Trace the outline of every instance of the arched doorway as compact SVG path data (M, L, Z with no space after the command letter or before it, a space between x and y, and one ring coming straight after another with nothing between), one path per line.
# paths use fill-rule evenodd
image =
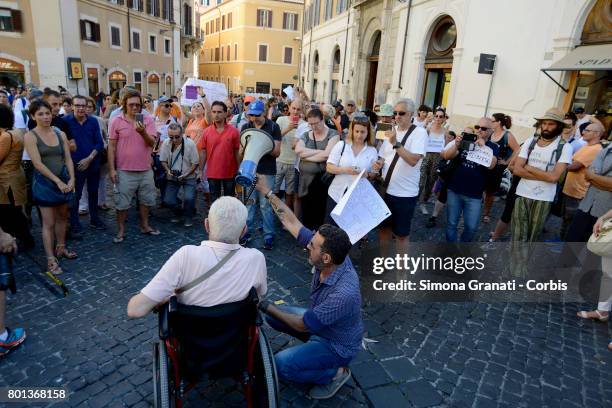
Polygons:
M158 99L159 97L159 85L160 79L158 75L154 73L149 74L149 75L147 79L147 85L148 93L151 94L152 98L154 99Z
M12 60L5 58L0 58L0 85L5 86L8 88L17 86L25 83L25 70L24 65Z
M120 71L114 71L109 74L108 78L109 82L109 93L112 94L115 90L119 90L125 86L127 82L127 78L126 74Z
M366 97L366 101L365 108L372 108L374 104L375 95L376 87L376 80L378 68L378 64L380 51L381 37L381 31L376 31L373 36L372 43L368 57L368 69Z
M340 47L336 46L333 55L332 60L331 87L330 99L330 103L332 103L338 99L338 92L340 72L341 57L341 53L339 48Z
M165 80L165 93L167 96L172 95L173 95L172 88L172 78L170 75L166 75Z
M456 46L457 34L456 26L454 20L449 16L444 16L438 20L433 29L429 41L425 61L425 82L422 94L422 103L433 108L440 106L446 107L451 83L453 56L453 50Z
M319 56L318 51L315 51L314 57L313 60L313 74L312 87L311 98L316 101L317 99L318 76L319 68Z

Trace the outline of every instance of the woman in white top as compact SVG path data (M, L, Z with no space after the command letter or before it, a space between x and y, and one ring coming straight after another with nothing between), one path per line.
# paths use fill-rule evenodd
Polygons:
M359 174L365 169L364 176L373 179L376 175L372 170L372 166L377 159L377 152L374 146L374 133L367 116L363 115L359 115L354 117L349 127L349 131L346 140L336 143L330 153L325 170L335 176L328 190L326 213L326 222L336 226L330 215L331 212L345 192Z

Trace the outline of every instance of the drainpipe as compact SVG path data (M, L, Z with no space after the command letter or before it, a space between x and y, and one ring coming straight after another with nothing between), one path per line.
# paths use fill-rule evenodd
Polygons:
M132 40L131 33L130 11L129 2L126 2L127 12L127 21L128 41L128 51L130 52L132 51L132 47L131 40Z
M404 37L402 50L402 54L399 74L398 87L401 91L403 89L402 86L403 64L404 66L405 53L407 41L409 22L411 10L412 2L412 0L409 0L408 4L407 17L407 21L406 21Z
M344 80L345 76L346 60L346 56L348 48L348 34L350 21L351 1L349 0L349 4L347 6L347 22L345 34L345 49L343 59L342 85L343 84L344 85L345 84Z

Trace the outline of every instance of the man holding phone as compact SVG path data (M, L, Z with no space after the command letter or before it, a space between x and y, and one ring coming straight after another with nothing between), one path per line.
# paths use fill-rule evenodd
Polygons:
M117 213L117 221L118 231L113 243L122 243L125 236L125 223L129 207L134 196L138 193L141 233L149 235L159 235L159 231L151 227L148 220L149 207L155 206L156 192L151 165L151 153L156 140L156 130L153 118L149 115L144 116L141 112L142 106L142 99L139 92L135 90L127 90L121 100L122 113L111 122L109 133L108 160L109 164L109 176L114 186L115 205Z

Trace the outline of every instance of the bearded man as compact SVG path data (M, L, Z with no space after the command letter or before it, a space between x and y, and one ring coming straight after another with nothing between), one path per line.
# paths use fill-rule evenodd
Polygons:
M512 217L512 240L516 242L536 242L542 230L557 192L557 182L568 166L572 161L572 150L570 145L566 143L561 136L565 125L563 112L555 108L551 108L541 117L535 119L539 121L540 137L533 136L524 143L514 165L513 174L521 178L516 190L517 199Z

